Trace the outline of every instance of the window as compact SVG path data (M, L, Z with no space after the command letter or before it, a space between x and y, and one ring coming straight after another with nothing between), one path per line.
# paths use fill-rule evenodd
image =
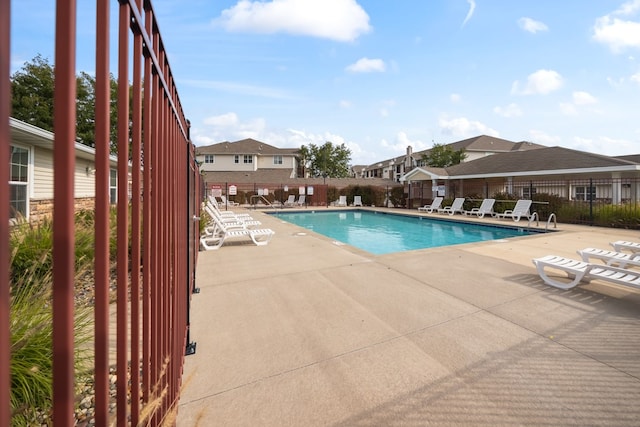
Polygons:
M273 160L273 164L276 165L282 165L283 163L283 159L282 155L274 155Z
M252 164L253 162L253 156L251 155L244 155L243 163L248 164Z
M215 155L211 154L205 154L204 164L205 163L211 164L215 163Z
M10 192L10 218L16 218L20 216L27 217L27 205L29 153L27 149L11 145L10 168L11 173L9 182Z
M117 170L115 169L110 169L110 203L112 204L116 204L117 200Z
M522 192L523 198L531 200L532 198L537 192L536 188L528 187L523 187Z
M596 190L595 186L575 186L575 199L577 200L588 201L595 200L596 196Z
M239 155L234 155L234 163L237 164L239 163Z

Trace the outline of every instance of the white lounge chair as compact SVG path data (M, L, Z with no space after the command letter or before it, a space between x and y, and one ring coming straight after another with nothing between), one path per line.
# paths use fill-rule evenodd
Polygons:
M442 203L443 199L443 197L437 197L435 198L434 198L431 204L432 205L425 205L421 207L418 207L418 211L422 211L424 212L431 213L439 209Z
M463 206L465 199L466 198L455 198L452 204L443 208L437 210L438 213L445 213L450 215L454 215L456 213L463 213L464 211Z
M209 205L205 205L205 212L212 218L211 222L205 226L204 231L203 229L205 235L210 236L216 234L219 228L217 224L221 223L229 229L242 229L254 227L261 225L261 222L250 217L230 216L220 216L219 212L214 209ZM217 218L217 222L212 219Z
M354 196L353 207L358 206L362 207L363 206L361 198L361 196L357 195Z
M598 279L620 285L628 286L640 289L640 272L617 267L606 266L575 260L553 255L549 255L541 258L532 259L541 278L547 284L562 289L569 289L574 287L581 282L587 283L593 279ZM566 273L570 280L564 281L549 277L545 269L553 269L562 271Z
M512 218L516 223L523 217L530 219L530 214L529 210L533 200L521 199L516 202L515 207L511 210L506 210L500 214L494 215L499 218Z
M346 195L341 195L340 194L339 199L335 204L336 206L345 207L347 206L347 199Z
M218 204L215 200L215 198L209 198L204 204L204 206L209 206L209 208L215 210L220 217L244 218L242 219L253 219L249 213L241 213L228 210L221 210Z
M212 219L215 223L215 232L210 235L205 235L201 236L200 241L201 247L207 250L218 250L228 239L249 237L255 245L260 246L268 244L275 233L272 229L267 229L231 228L220 222L218 218L214 216Z
M626 268L629 266L640 267L640 253L635 254L626 253L595 248L586 248L576 252L581 256L583 261L588 262L592 259L597 259L602 261L609 266L614 265L622 268Z
M485 214L494 215L493 208L495 203L495 199L484 199L479 207L470 209L469 211L464 211L464 215L475 215L479 218L483 218Z
M219 203L217 201L215 197L209 196L206 201L206 205L207 204L217 211L220 215L221 216L246 216L250 216L250 214L244 213L237 213L233 211L225 209L226 210L222 210Z
M620 252L624 250L627 250L634 253L639 252L640 252L640 243L628 241L616 241L610 243L614 250Z
M300 195L297 202L296 202L298 206L302 206L305 205L306 200L306 196L304 195Z
M220 196L222 204L226 206L239 206L239 203L232 201L229 200L223 195Z
M286 206L291 207L295 205L295 195L291 194L287 197L289 198L284 202L284 206Z

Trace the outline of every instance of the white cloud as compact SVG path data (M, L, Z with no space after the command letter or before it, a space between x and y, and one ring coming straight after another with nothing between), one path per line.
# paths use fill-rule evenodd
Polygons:
M247 138L252 138L282 148L295 148L312 143L320 146L329 140L336 145L345 144L351 151L353 164L368 164L380 160L381 154L362 147L357 143L347 140L340 135L327 131L323 133L310 133L303 130L291 129L271 129L264 118L256 118L248 120L242 120L234 111L220 115L209 117L203 120L202 124L193 124L191 130L191 137L196 146L209 145L226 141L235 141Z
M467 14L462 24L462 27L464 27L471 18L472 17L475 10L476 4L475 0L467 0L467 1L469 5L469 9Z
M509 118L522 116L522 111L518 105L513 102L505 107L501 107L497 106L492 110L497 114L506 118Z
M605 136L597 136L599 137L592 138L574 137L571 145L575 149L588 152L612 156L627 154L632 153L637 153L638 141L634 142L626 139L618 139Z
M383 148L392 153L392 157L399 156L406 153L407 147L411 146L414 152L424 150L428 148L427 144L420 140L411 140L408 136L405 131L399 131L396 135L394 140L390 142L385 139L381 140L380 144ZM377 159L380 160L386 160L384 159Z
M235 112L230 112L221 115L208 117L203 119L203 127L195 123L192 127L192 139L196 145L207 145L221 142L226 140L231 141L239 140L247 138L252 138L265 141L271 141L271 136L267 129L266 120L263 118L257 118L243 122Z
M548 29L547 25L542 22L538 21L532 19L527 17L523 17L518 20L518 24L520 28L526 31L534 34L540 31L547 31Z
M340 100L339 104L340 108L345 109L351 108L352 106L352 102L348 100Z
M640 48L640 22L626 19L624 18L636 14L640 9L640 0L633 0L623 4L621 7L609 14L597 18L593 28L593 39L606 45L615 53L619 53L627 48Z
M464 138L469 137L476 136L479 134L499 137L499 132L478 121L472 121L463 117L449 119L446 115L439 118L438 123L442 133L456 137Z
M513 83L511 93L520 95L543 94L548 94L562 87L563 83L563 78L559 73L553 70L548 70L542 69L528 75L526 84L523 87L520 82L516 81Z
M372 30L369 24L369 16L356 0L286 0L258 1L240 0L236 5L224 10L219 18L215 19L214 24L220 25L229 31L263 33L285 33L325 38L345 42L353 41Z
M627 2L620 6L617 10L613 12L614 14L626 16L626 15L630 15L634 14L640 10L640 0L632 0Z
M204 124L213 126L222 127L228 127L235 126L239 123L239 119L236 113L231 112L216 116L208 117L204 119Z
M533 142L549 146L557 145L561 140L559 137L550 135L540 130L533 129L529 131L530 139Z
M328 141L332 142L335 146L343 144L351 151L351 164L369 164L380 159L380 154L376 153L372 150L364 148L358 143L345 139L343 136L327 131L323 133L310 133L303 130L291 129L287 129L286 132L277 135L282 139L275 146L296 148L301 146L310 144L321 145Z
M355 73L378 72L383 72L386 70L386 66L383 60L379 59L370 59L365 57L360 59L356 62L346 67L347 71Z
M638 72L630 77L631 82L632 81L640 84L640 72Z
M578 112L575 105L571 103L559 103L559 108L562 114L568 116L577 116Z
M573 103L576 105L588 105L595 104L599 101L596 98L587 92L583 91L575 91L572 95L573 99Z
M454 93L450 95L450 101L455 104L459 103L461 100L461 95L457 94L458 93Z

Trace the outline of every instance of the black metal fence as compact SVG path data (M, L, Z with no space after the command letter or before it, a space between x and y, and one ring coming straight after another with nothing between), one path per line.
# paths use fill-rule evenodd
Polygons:
M451 180L434 187L431 181L414 182L406 187L408 201L406 206L413 208L430 203L434 196L439 193L447 198L464 197L468 199L467 205L485 198L494 198L498 201L495 208L499 211L512 208L517 199L533 199L532 211L536 211L541 220L547 220L552 213L558 222L598 226L634 229L640 229L640 178L636 177L622 178L548 179L533 180L521 179L506 180L502 179Z

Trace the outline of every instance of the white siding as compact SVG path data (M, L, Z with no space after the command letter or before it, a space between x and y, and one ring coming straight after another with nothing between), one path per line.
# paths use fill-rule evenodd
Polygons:
M36 147L34 150L33 175L33 180L31 187L33 190L31 197L36 200L52 199L54 196L53 186L54 182L53 155L52 151ZM75 171L74 173L75 179L74 198L95 197L95 174L91 173L87 174L87 167L94 167L93 162L83 159L76 159Z
M282 164L274 164L274 155L263 155L258 157L258 169L295 169L295 158L292 156L282 156Z
M33 180L32 185L33 191L30 198L40 200L53 198L53 182L54 178L53 173L53 152L49 150L45 150L40 148L34 148L33 175Z

